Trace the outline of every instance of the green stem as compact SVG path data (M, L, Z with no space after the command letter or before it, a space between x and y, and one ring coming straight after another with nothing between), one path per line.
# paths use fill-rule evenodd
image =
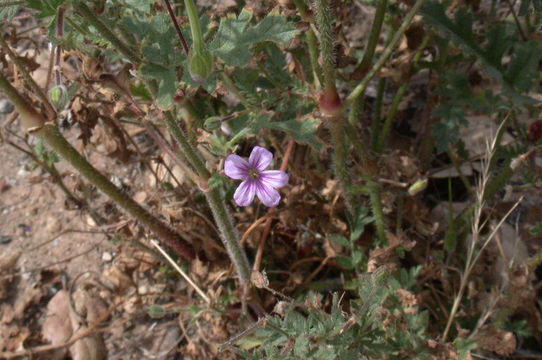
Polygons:
M114 185L102 174L97 170L65 139L56 126L49 123L38 113L33 108L12 86L5 78L4 76L0 74L0 88L4 91L19 113L23 123L27 122L23 117L32 116L31 122L42 123L37 127L26 128L32 135L36 136L45 142L57 153L78 171L82 175L126 212L149 229L169 246L176 250L177 253L188 260L193 260L194 254L191 245L178 233L166 224L154 216L136 202L125 193Z
M320 53L322 57L322 66L324 85L326 92L336 91L335 78L335 62L334 41L335 37L333 29L333 20L332 11L327 0L315 0L316 22L320 36Z
M387 0L380 0L378 3L373 24L372 25L371 31L368 43L362 60L358 68L364 71L367 69L372 61L380 35L386 11L387 7Z
M83 1L79 1L74 3L74 7L82 17L84 17L90 24L94 26L99 33L106 39L126 57L130 61L135 64L139 64L142 60L138 54L115 35L106 24L104 24L88 6Z
M192 43L193 49L196 49L196 51L200 51L204 49L204 44L197 8L193 0L184 0L185 6L186 8L192 35Z
M381 188L379 183L371 180L367 182L367 186L369 191L370 201L375 222L377 233L378 246L382 246L387 244L386 233L386 224L384 215L382 207L381 196Z
M207 168L206 169L205 163L201 157L198 153L189 142L184 132L176 121L173 115L170 111L164 111L163 113L165 122L167 126L169 131L178 144L184 157L188 160L190 164L196 171L201 180L205 182L209 179L211 175ZM204 184L197 184L201 186Z
M393 121L399 105L405 93L407 87L407 83L403 83L399 88L396 93L393 99L385 119L382 129L380 132L377 143L375 147L375 152L381 153L387 142L388 137L390 132Z
M425 0L418 0L407 14L402 24L396 32L388 45L385 49L380 57L363 79L356 87L348 97L346 101L350 103L364 93L369 82L380 70L392 53L404 33L407 29L416 14Z
M347 155L344 134L343 120L336 120L338 121L329 122L332 143L334 147L334 166L335 174L343 189L345 204L350 214L354 214L354 203L351 191L351 177L346 166Z
M210 207L221 234L222 239L230 258L234 264L242 285L247 285L250 283L251 267L245 252L242 247L239 241L239 235L234 225L233 220L227 209L223 199L220 195L218 189L212 188L205 192L206 199Z
M371 125L371 149L375 150L378 142L381 118L381 111L384 94L386 79L381 77L378 82L377 91L375 102L375 109L372 120Z
M314 81L315 87L317 90L321 88L321 85L323 81L321 73L323 73L318 63L318 52L317 39L312 29L308 29L306 33L307 43L309 51L309 54Z

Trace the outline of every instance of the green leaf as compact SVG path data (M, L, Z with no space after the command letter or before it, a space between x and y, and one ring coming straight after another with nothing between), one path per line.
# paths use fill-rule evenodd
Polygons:
M517 91L528 91L536 83L539 76L538 66L539 62L542 57L542 50L538 42L532 41L519 43L514 47L514 53L506 69L505 77L510 85Z
M329 240L330 240L336 243L345 247L350 248L352 247L352 243L347 239L343 236L339 234L329 234L328 236Z
M251 46L262 42L269 41L283 44L287 42L295 35L297 31L293 25L289 23L282 17L278 15L269 15L252 28L247 29L252 16L252 12L243 9L237 18L233 17L229 17L222 19L217 32L209 45L209 49L213 55L220 58L229 66L245 66L250 58L250 50Z
M155 0L125 0L126 4L127 4L131 7L143 13L149 14L151 7L155 2Z
M161 79L168 75L169 75L169 70L167 67L157 64L143 64L140 69L141 73L143 76L157 79Z
M38 11L37 17L42 18L56 15L57 9L65 0L50 0L46 1L40 0L27 0L27 6Z
M222 59L227 65L234 66L241 66L247 63L250 57L250 54L246 45L239 41L242 37L242 35L250 21L252 17L252 13L244 9L243 9L237 18L233 17L229 17L221 20L218 30L209 46L209 50L216 56Z
M170 67L169 68L156 64L144 64L140 69L141 74L144 76L160 80L156 101L158 106L163 109L171 107L177 86L177 82L175 69Z
M482 63L486 72L491 76L498 80L502 80L501 65L501 58L495 58L495 54L504 53L504 47L511 44L503 39L499 42L493 40L499 40L497 34L490 38L490 49L482 49L479 41L473 31L473 16L464 8L460 8L454 15L454 21L450 20L446 14L446 9L442 4L434 1L427 1L422 8L422 12L425 20L442 34L445 38L449 38L458 46L462 48L468 53L477 57ZM497 28L498 33L501 29Z
M316 136L317 120L310 118L306 118L302 120L291 120L279 122L272 122L268 121L264 123L260 122L255 126L255 130L259 130L261 128L274 129L283 131L293 137L298 142L307 144L317 151L321 148L321 144L318 141Z
M348 270L350 270L354 269L354 265L351 258L350 257L342 256L337 256L333 258L336 263L340 266Z
M297 32L296 28L292 24L287 22L286 19L279 15L271 14L263 19L262 21L255 26L244 33L244 42L253 44L266 41L270 41L282 44L286 44Z

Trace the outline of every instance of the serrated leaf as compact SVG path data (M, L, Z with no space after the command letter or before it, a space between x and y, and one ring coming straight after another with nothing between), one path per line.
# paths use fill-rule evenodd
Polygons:
M336 243L345 247L350 248L352 247L352 243L347 239L343 236L339 234L329 234L328 236L329 240L330 240Z
M57 9L65 0L51 0L47 1L39 0L27 0L27 6L38 11L37 17L41 18L56 15Z
M209 49L213 55L220 58L229 66L244 66L250 58L250 47L256 44L267 41L275 42L283 44L287 42L295 35L297 31L293 25L289 23L282 17L278 15L270 15L265 18L259 23L253 27L246 30L252 17L252 13L243 9L237 18L231 17L222 19L217 32L209 45Z
M169 75L170 73L170 69L164 66L157 64L152 63L152 64L148 63L150 64L144 64L140 69L141 73L143 76L157 79L161 79Z
M484 66L484 70L491 76L498 80L502 80L501 65L501 58L493 58L492 54L497 52L494 49L489 53L482 48L472 29L473 21L473 15L463 8L460 8L454 15L453 22L446 14L445 7L440 3L433 1L427 1L422 8L422 12L425 20L440 32L443 36L451 39L454 44L462 48L470 54L475 56L481 61ZM499 48L499 53L503 50Z
M542 50L539 44L533 40L528 42L518 43L514 48L514 53L506 69L505 77L510 85L517 91L526 91L530 90L532 85L536 82L539 76L538 66L539 62L542 57Z
M175 72L172 68L169 73L170 75L161 80L159 84L158 95L157 93L156 101L157 105L162 109L168 108L172 105L174 96L176 92L177 83L175 75Z
M252 17L252 13L244 9L243 9L237 18L229 17L221 20L218 31L209 45L209 49L213 55L221 58L227 65L234 66L240 66L246 64L250 58L250 54L248 50L248 46L238 41L241 37L249 22Z
M177 84L175 69L170 67L166 67L156 64L146 64L140 67L141 74L145 77L153 78L159 80L158 94L156 100L158 106L163 109L170 107L172 104L173 98L176 92Z
M297 32L296 28L292 24L287 22L281 15L270 15L266 17L258 24L244 33L245 41L253 44L266 41L276 42L282 44L286 44Z
M280 130L285 132L291 136L298 142L307 144L317 151L321 148L321 144L318 141L316 135L316 130L318 122L314 119L310 118L306 118L302 120L291 120L279 122L270 122L265 126L266 128Z

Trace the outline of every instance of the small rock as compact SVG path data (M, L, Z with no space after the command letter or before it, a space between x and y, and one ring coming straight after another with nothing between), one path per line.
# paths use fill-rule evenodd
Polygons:
M147 193L144 191L138 191L134 196L134 200L139 203L143 203L146 199L147 197Z
M0 114L7 114L11 113L14 109L14 107L12 103L9 100L5 99L0 99Z
M9 244L12 240L12 238L8 236L2 235L0 235L0 244Z
M59 220L55 217L49 217L47 221L47 223L44 230L45 230L46 233L50 234L54 234L58 233L61 229L61 225Z
M112 256L109 252L104 252L102 255L102 260L106 262L107 262L111 261L113 257Z

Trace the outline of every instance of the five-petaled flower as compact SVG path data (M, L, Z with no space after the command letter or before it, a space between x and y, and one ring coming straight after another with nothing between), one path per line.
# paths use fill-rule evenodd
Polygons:
M279 202L281 197L278 191L274 190L287 184L289 180L288 174L280 170L265 170L269 165L273 158L273 154L263 147L255 146L250 154L248 162L239 156L234 154L228 156L225 161L224 170L226 175L232 179L243 180L234 193L234 199L238 206L247 206L251 204L255 195L260 199L263 204L269 207L276 206Z

